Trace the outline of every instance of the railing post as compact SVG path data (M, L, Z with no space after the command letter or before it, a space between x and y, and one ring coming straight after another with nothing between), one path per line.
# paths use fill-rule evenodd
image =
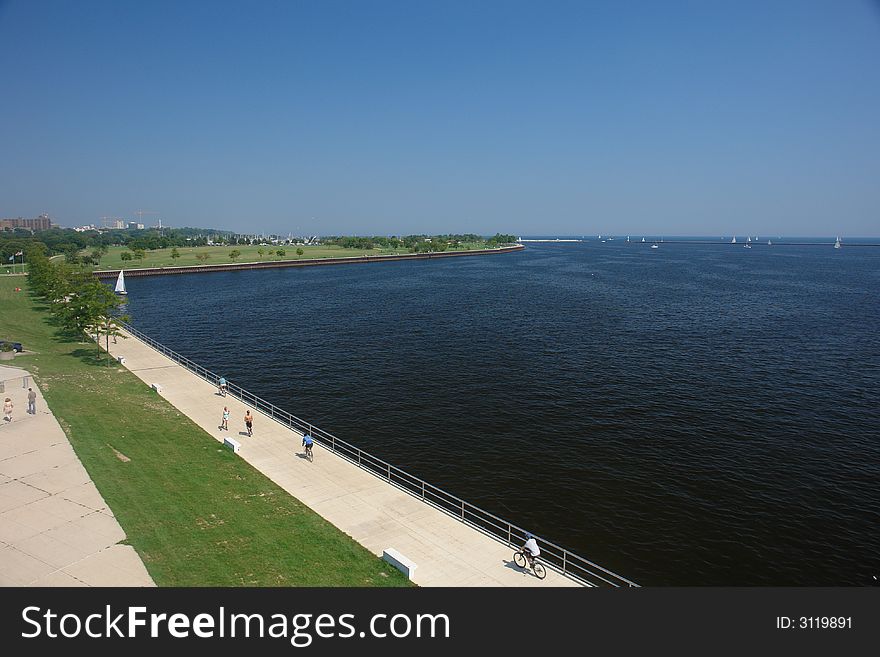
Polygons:
M423 479L421 482L421 496L423 502L425 499L425 483Z
M335 453L335 435L331 435L331 452Z
M463 521L465 518L465 504L464 500L462 500L461 505L461 515Z
M508 540L507 538L508 547L511 546L512 542L511 537L511 527L509 523L508 524Z
M567 562L567 550L563 550L563 557L562 572L566 574Z
M391 478L391 468L390 464L391 463L387 464L387 479L390 484Z

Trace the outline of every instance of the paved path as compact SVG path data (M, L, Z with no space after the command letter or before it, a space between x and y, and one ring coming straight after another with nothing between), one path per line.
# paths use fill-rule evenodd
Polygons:
M215 387L134 337L129 337L110 347L112 354L125 357L125 366L148 385L159 383L164 398L219 441L229 435L242 443L240 455L277 484L377 555L381 556L384 549L393 548L417 564L414 581L421 586L581 586L578 582L551 570L542 582L528 572L523 572L512 563L512 549L462 523L316 445L314 463L301 458L301 436L260 413L254 413L254 436L246 436L243 418L248 407L237 399L220 397ZM229 432L219 429L224 404L230 408Z
M59 424L48 408L39 390L27 371L0 365L0 403L9 396L14 404L13 421L7 422L0 417L0 586L155 586L133 547L120 544L125 534L77 457ZM27 387L32 387L37 394L36 415L27 414Z

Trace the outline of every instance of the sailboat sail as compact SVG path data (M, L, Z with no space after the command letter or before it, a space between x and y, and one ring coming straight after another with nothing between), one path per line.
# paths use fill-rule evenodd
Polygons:
M121 269L116 282L115 291L116 293L124 295L127 294L123 271Z

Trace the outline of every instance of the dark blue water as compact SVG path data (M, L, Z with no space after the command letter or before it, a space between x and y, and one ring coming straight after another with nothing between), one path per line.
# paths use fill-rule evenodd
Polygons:
M880 573L880 408L880 249L867 247L761 246L662 244L660 248L617 242L535 244L518 254L426 261L129 279L129 302L135 325L161 342L283 408L443 488L645 585L863 585Z

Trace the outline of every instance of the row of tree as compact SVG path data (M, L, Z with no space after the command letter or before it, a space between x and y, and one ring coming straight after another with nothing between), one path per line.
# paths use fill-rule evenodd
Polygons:
M70 229L56 227L49 230L32 232L21 228L9 231L0 231L0 259L6 263L9 257L20 251L26 251L32 243L42 243L46 248L48 255L64 255L69 264L78 264L80 258L84 258L83 264L96 264L111 246L128 246L132 252L154 250L162 248L198 246L207 245L209 241L227 240L234 234L195 228L161 229L163 230L150 229L143 230L133 229L97 231L77 231ZM87 254L81 254L85 250L89 250Z
M64 262L53 262L48 259L46 247L38 242L29 246L25 254L29 265L29 284L32 291L47 302L55 322L64 333L79 338L85 335L93 336L98 346L104 338L109 357L109 341L121 335L121 323L129 321L130 317L120 312L122 301L108 286L102 283L89 272L81 267Z
M516 236L497 233L492 238L487 238L473 234L412 235L400 237L373 236L368 237L335 236L323 239L325 244L334 244L342 247L363 250L378 248L396 249L405 248L411 252L440 252L461 247L462 243L481 244L486 244L493 247L516 242Z

